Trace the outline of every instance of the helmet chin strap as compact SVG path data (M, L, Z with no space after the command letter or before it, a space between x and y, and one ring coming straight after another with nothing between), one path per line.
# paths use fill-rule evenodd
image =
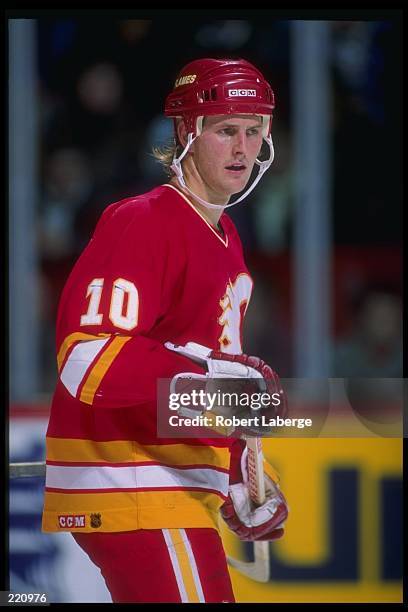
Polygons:
M197 137L192 135L194 134L189 132L186 146L179 157L174 156L171 168L174 172L179 183L192 197L198 201L204 206L210 209L222 210L238 203L245 199L249 193L253 190L272 163L274 158L274 149L271 135L263 136L269 147L269 156L267 160L263 161L256 159L255 162L260 167L257 176L252 184L238 199L231 203L224 205L211 204L197 195L186 185L181 164L181 160L183 159L191 145Z

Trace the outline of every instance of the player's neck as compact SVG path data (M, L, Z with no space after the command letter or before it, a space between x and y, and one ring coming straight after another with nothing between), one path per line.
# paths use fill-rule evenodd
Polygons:
M174 185L178 190L180 190L183 194L206 221L215 228L222 231L222 229L219 224L220 217L223 213L223 209L210 209L202 204L197 200L185 189L180 185L176 177L174 177L170 180L170 184ZM191 190L195 193L201 198L205 200L206 198L206 194L200 194L198 188L196 192L193 186L188 185Z

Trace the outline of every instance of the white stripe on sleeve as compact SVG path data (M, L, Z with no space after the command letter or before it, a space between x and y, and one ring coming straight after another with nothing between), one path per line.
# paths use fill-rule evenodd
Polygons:
M77 391L89 367L99 353L110 339L110 337L100 339L80 342L74 347L65 364L60 376L62 382L72 396L76 397Z

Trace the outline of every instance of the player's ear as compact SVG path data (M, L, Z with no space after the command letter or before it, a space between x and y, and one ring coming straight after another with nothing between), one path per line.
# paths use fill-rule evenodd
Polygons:
M187 130L184 121L180 118L177 122L176 128L177 134L177 139L184 149L187 143Z

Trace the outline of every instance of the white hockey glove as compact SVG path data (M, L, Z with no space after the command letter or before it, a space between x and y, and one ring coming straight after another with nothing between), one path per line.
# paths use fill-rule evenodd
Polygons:
M269 474L264 473L266 496L265 502L259 506L255 506L250 497L250 491L248 481L247 456L247 448L243 449L241 457L232 461L230 476L230 482L228 499L220 509L221 514L228 526L241 540L248 541L271 540L279 539L284 533L284 523L288 515L288 507L284 496L280 490L278 483L278 477L270 465L264 462L265 467Z

